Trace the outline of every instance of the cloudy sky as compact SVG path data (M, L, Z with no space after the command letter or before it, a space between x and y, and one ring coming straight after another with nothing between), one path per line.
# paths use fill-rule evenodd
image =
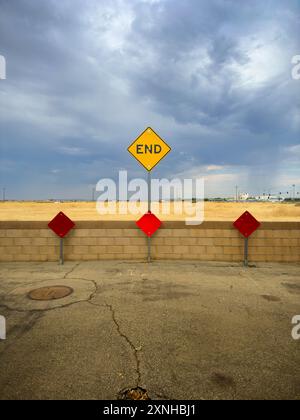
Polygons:
M0 54L6 58L8 77L0 82L0 188L7 187L7 198L21 199L74 198L91 198L92 188L101 177L117 177L119 169L127 169L130 177L145 177L145 172L127 152L127 147L147 126L151 126L172 146L172 152L153 172L154 177L205 177L207 196L233 195L237 184L241 191L253 193L291 191L291 184L297 184L300 192L300 81L292 78L292 57L300 54L300 4L298 0L54 0L0 0Z

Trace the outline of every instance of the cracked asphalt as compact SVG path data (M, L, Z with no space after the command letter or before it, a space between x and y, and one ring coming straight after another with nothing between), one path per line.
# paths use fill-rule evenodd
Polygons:
M300 342L292 339L292 318L300 313L300 265L264 264L247 269L237 265L190 262L155 262L150 264L134 262L87 262L60 266L54 263L1 263L0 268L0 314L7 319L7 339L0 342L0 399L117 399L120 391L138 386L146 389L151 399L300 399ZM27 296L28 292L41 286L68 286L74 289L74 293L62 299L49 301L32 301Z

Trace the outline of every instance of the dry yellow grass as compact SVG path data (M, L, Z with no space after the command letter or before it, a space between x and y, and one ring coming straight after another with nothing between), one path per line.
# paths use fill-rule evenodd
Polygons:
M64 203L34 202L0 202L0 221L49 221L60 211L62 211L75 221L82 220L137 220L138 215L121 215L117 214L113 215L101 215L97 212L95 203L88 202ZM205 220L214 220L233 221L242 214L246 210L250 211L255 217L261 221L300 221L300 204L274 203L218 203L206 202L204 212ZM154 203L153 211L163 220L181 220L185 219L185 215L177 216L174 212L174 208L171 208L171 214L167 215L163 213L162 203L159 205ZM140 213L144 213L145 207Z

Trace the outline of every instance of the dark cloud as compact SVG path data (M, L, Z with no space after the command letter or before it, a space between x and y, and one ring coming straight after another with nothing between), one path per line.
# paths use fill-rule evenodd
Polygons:
M288 177L282 176L283 167L289 159L288 151L299 144L300 83L291 79L291 57L300 53L300 10L297 0L282 2L278 0L242 2L227 0L144 0L140 1L112 0L70 0L39 2L32 0L0 0L0 53L7 59L7 81L0 80L0 114L1 156L0 181L15 198L46 198L50 196L90 197L90 187L101 177L115 177L119 169L128 168L132 176L145 175L127 153L126 147L146 126L151 125L172 145L173 151L155 172L162 176L197 174L209 175L212 193L228 193L233 189L221 180L244 179L244 189L259 189L258 173L262 179L271 171L274 188L291 179L300 181L299 164ZM218 178L210 177L210 165L217 167Z

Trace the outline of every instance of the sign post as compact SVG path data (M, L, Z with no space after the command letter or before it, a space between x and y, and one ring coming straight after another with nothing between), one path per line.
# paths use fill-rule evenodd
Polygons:
M233 226L240 231L240 232L244 237L244 266L247 267L249 266L249 238L261 225L261 223L256 220L254 216L253 216L247 211L234 222Z
M249 249L249 239L248 237L244 239L244 266L248 267L249 263L248 253Z
M60 264L63 265L64 263L64 239L67 234L75 227L75 223L70 219L62 212L60 212L48 225L48 226L60 239Z
M60 264L63 265L64 263L64 238L60 238Z
M148 171L148 213L151 213L151 171ZM151 261L151 236L149 236L147 237L148 245L148 263L152 262Z
M156 165L171 151L171 148L156 134L152 128L148 127L128 148L129 153L148 171L148 178L147 182L148 186L148 213L141 218L136 224L145 232L148 237L147 239L148 243L148 262L151 263L151 237L160 226L161 222L152 214L151 209L152 194L151 193L151 172ZM152 232L152 222L155 229ZM144 223L148 226L144 230ZM157 220L159 224L158 226Z

